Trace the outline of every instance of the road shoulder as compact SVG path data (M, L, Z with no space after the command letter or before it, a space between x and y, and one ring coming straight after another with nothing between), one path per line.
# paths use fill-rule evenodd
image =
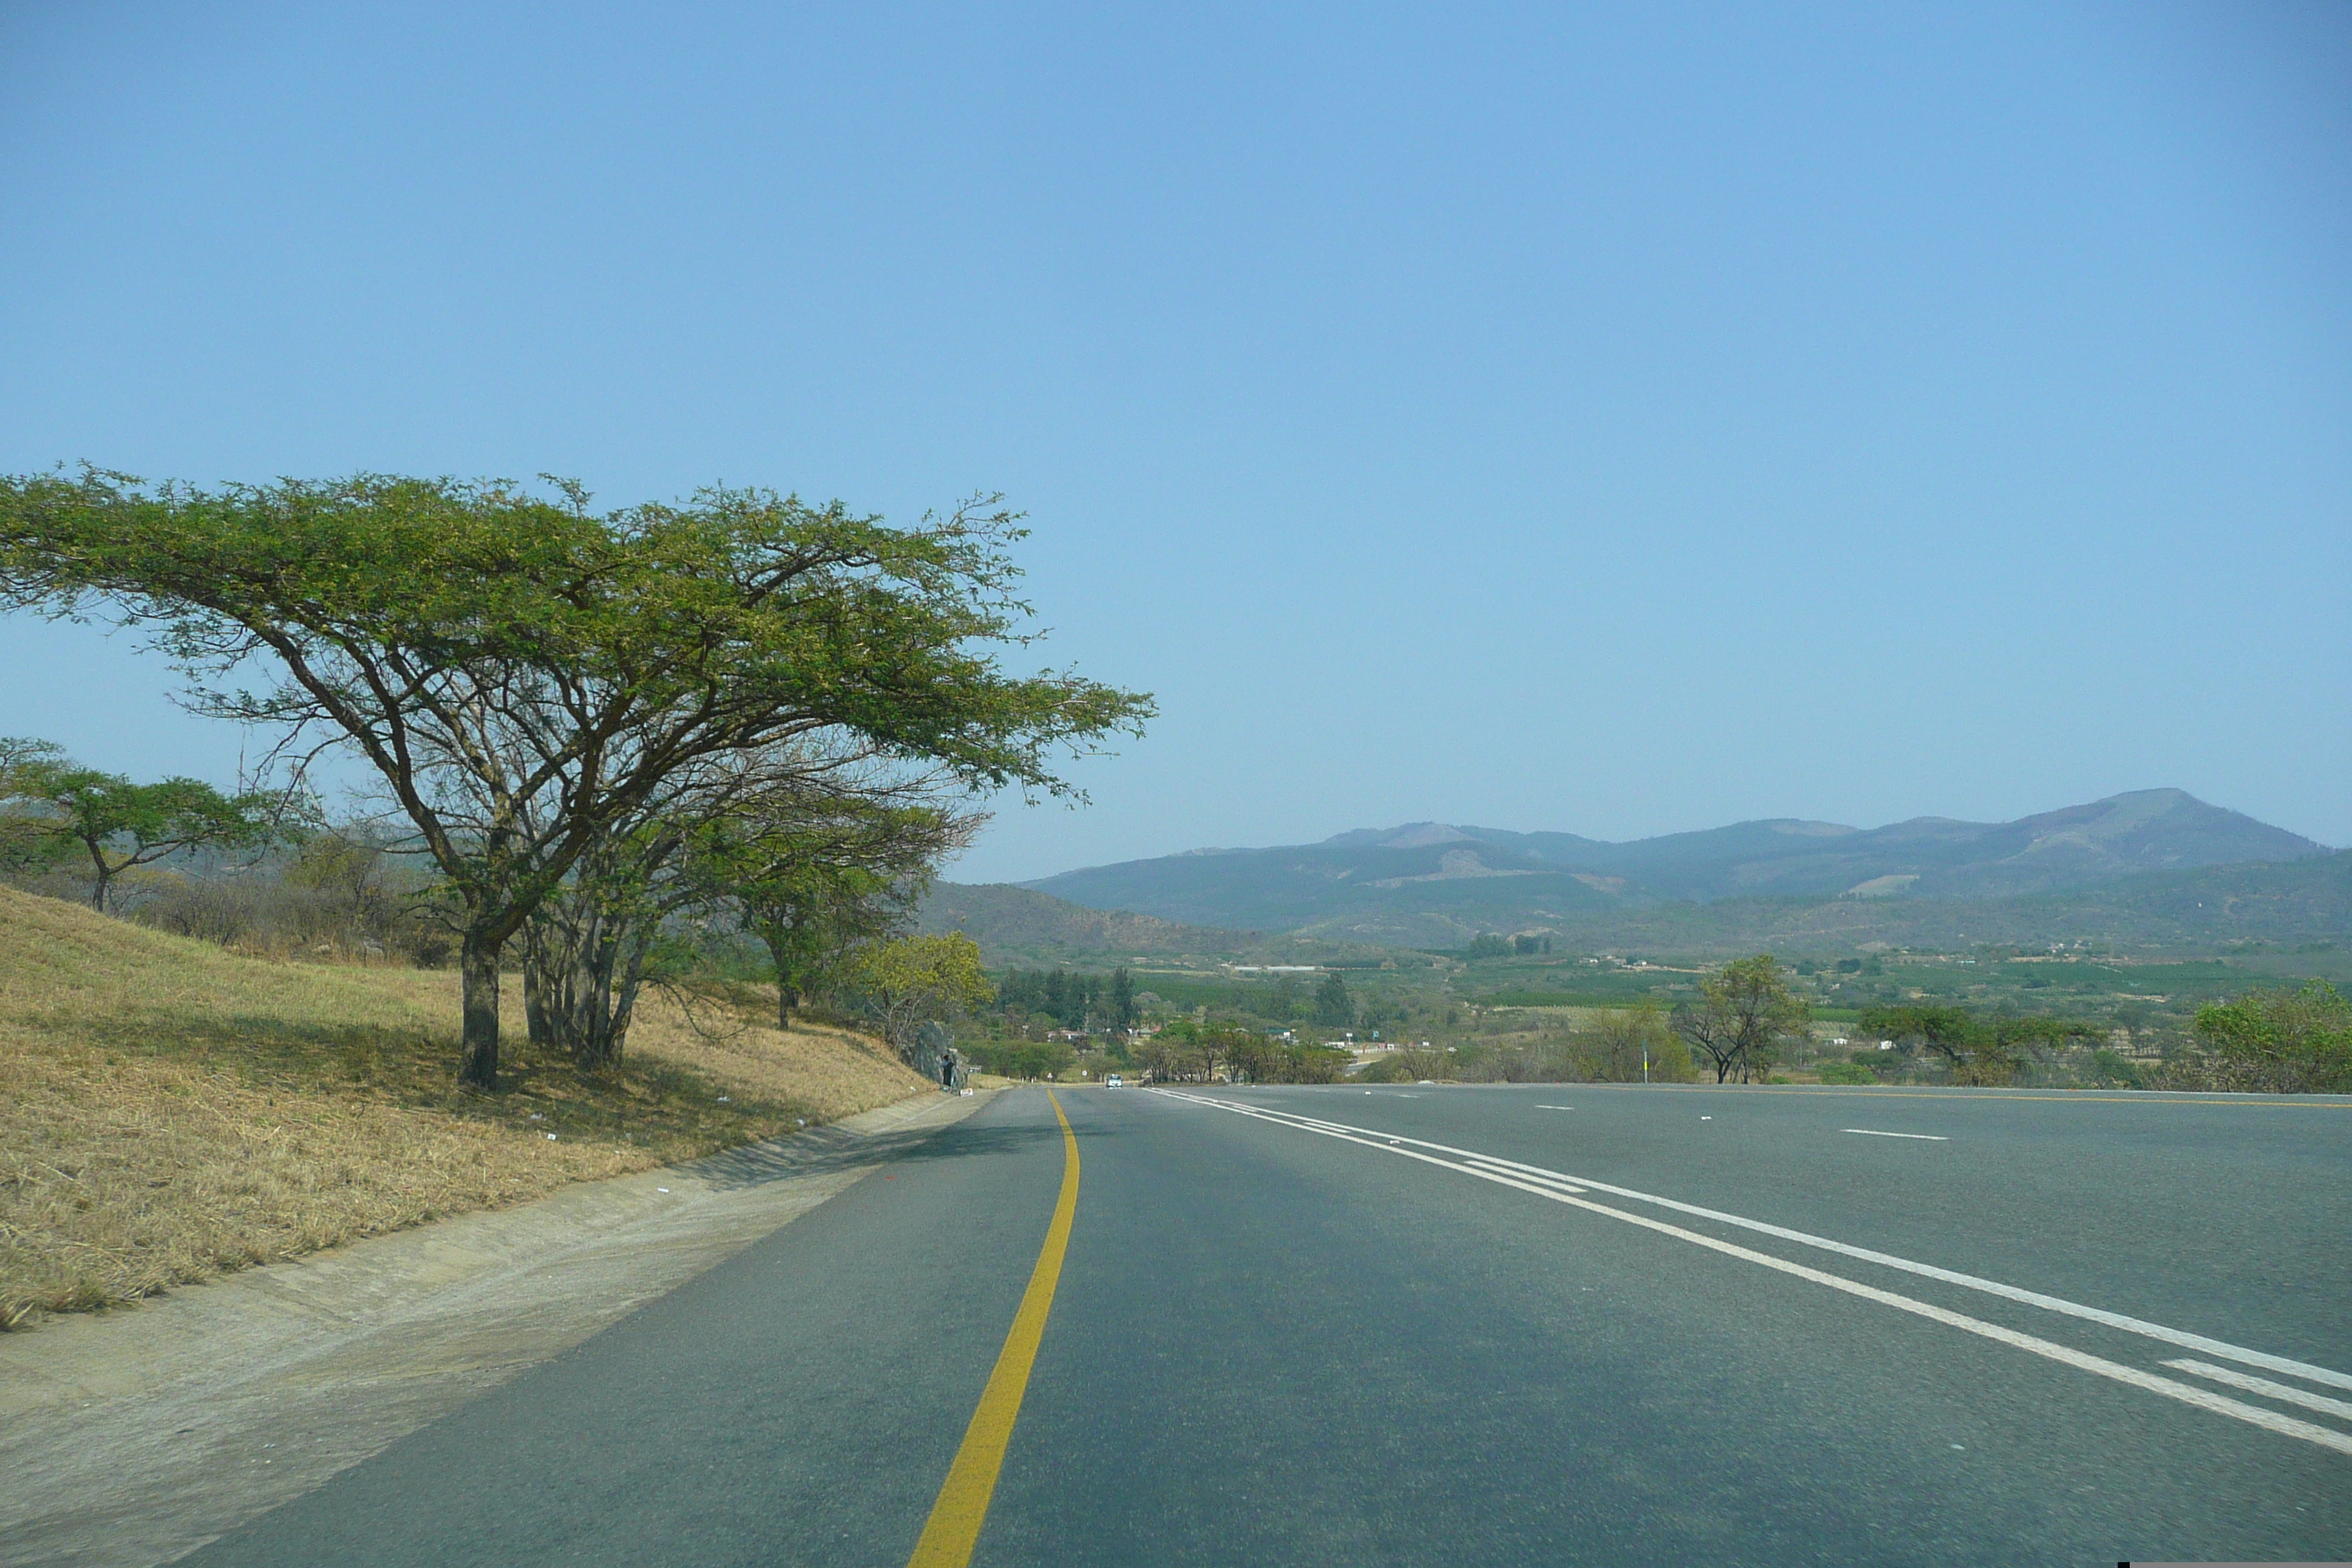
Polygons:
M823 1203L896 1154L969 1114L990 1098L924 1094L792 1138L654 1172L573 1186L527 1205L465 1215L179 1290L132 1310L56 1320L35 1333L0 1338L0 1527L12 1563L164 1563L305 1490L529 1366L552 1357Z

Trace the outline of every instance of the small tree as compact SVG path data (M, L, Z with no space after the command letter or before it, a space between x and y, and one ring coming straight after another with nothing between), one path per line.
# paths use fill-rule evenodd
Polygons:
M1591 1070L1596 1079L1613 1082L1686 1082L1695 1075L1690 1052L1671 1027L1654 999L1645 998L1632 1008L1606 1010L1590 1032Z
M943 935L909 937L872 944L855 958L845 975L863 1010L890 1046L903 1056L911 1054L918 1030L926 1022L945 1021L960 1012L986 1004L993 994L981 965L980 950L971 939L959 932Z
M1125 966L1118 966L1111 973L1108 1000L1110 1026L1117 1031L1123 1031L1134 1024L1137 1018L1136 990L1130 972Z
M313 891L331 900L339 918L360 938L381 942L390 936L402 910L385 849L378 836L357 825L316 831L302 840L297 860L284 874L288 885Z
M2314 979L2296 991L2273 990L2251 992L2230 1002L2201 1006L2194 1018L2199 1037L2219 1059L2221 1078L2227 1087L2266 1092L2352 1092L2352 1004L2326 983Z
M10 837L82 854L92 867L92 907L107 912L115 879L126 872L183 852L253 844L272 832L271 798L256 793L227 796L202 781L178 776L148 784L74 764L53 744L36 741L0 740L0 811L7 814Z
M1790 991L1772 955L1761 954L1731 962L1701 982L1699 1002L1676 1008L1673 1020L1674 1031L1717 1072L1719 1085L1736 1070L1744 1083L1765 1072L1776 1058L1780 1041L1801 1029L1811 1016L1808 1005Z
M1286 1023L1300 1016L1302 1010L1300 990L1296 981L1286 973L1276 980L1272 989L1267 1005L1267 1016Z
M693 873L719 899L735 902L744 925L766 948L778 983L778 1026L790 1029L793 1011L805 995L823 987L852 950L898 934L912 919L914 906L931 883L938 862L966 844L983 818L940 807L853 796L829 801L775 846L755 832L720 832L699 858Z
M1067 1041L1022 1042L1006 1053L1007 1065L1011 1074L1030 1081L1057 1079L1075 1063L1075 1054Z
M1318 984L1314 1004L1313 1020L1318 1026L1344 1028L1352 1026L1355 1020L1354 1003L1343 978L1337 971L1328 971Z

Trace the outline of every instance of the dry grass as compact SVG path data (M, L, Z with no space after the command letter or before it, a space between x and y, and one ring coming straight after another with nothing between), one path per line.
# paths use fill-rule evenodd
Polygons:
M919 1078L842 1032L780 1034L723 1005L686 1014L661 998L643 1009L627 1066L612 1075L583 1076L563 1063L518 1060L496 1096L464 1091L454 1082L456 980L446 973L265 962L106 919L80 907L0 888L0 1327L38 1311L99 1308L229 1270L471 1209L527 1200L571 1182L639 1170L886 1103L925 1087Z

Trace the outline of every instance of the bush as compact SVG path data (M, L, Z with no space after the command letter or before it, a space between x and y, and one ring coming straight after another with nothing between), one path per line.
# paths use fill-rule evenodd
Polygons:
M1067 1042L1013 1040L977 1042L962 1047L970 1058L984 1070L1009 1078L1029 1080L1055 1079L1073 1065L1076 1056Z
M1828 1061L1820 1068L1820 1078L1824 1084L1843 1085L1874 1085L1879 1082L1875 1073L1869 1068L1857 1061Z
M2141 1088L2141 1075L2134 1064L2111 1048L2100 1047L2092 1053L2092 1078L2099 1087Z
M2210 1054L2217 1088L2278 1093L2352 1091L2352 1004L2324 981L2313 980L2297 991L2253 991L2229 1003L2205 1005L2196 1014L2195 1026L2200 1042Z

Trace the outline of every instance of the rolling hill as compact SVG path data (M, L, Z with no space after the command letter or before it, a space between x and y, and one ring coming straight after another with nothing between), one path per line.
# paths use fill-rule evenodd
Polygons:
M2151 873L2251 863L2291 863L2327 854L2317 843L2171 789L2135 792L1998 825L1921 817L1870 830L1797 819L1774 819L1616 844L1560 833L1525 833L1433 823L1344 833L1312 846L1202 851L1073 871L1024 885L1088 909L1132 910L1193 926L1293 931L1330 941L1450 947L1484 930L1568 929L1675 904L1768 899L1872 903L1996 900L2072 892ZM1867 925L1875 918L1855 910L1849 919Z
M1738 898L1596 907L1545 921L1542 928L1568 951L1717 955L1761 951L1822 955L1859 951L1868 943L1944 951L1992 943L2031 946L2082 941L2126 948L2211 952L2237 944L2352 944L2352 850L2280 862L2252 862L2130 875L2084 889L1992 898ZM1338 918L1286 937L1160 921L1151 917L1090 910L1022 887L941 885L923 908L924 930L964 930L981 942L991 965L1044 961L1106 964L1138 957L1322 963L1358 961L1383 946L1460 946L1462 923L1442 911Z

